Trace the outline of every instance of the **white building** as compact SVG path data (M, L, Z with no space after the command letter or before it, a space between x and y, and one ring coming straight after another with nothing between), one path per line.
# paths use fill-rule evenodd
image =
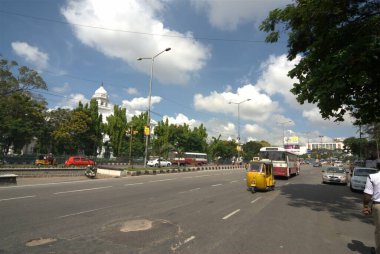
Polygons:
M113 105L109 103L109 99L107 91L104 89L103 84L95 91L95 92L92 98L96 100L98 104L98 113L102 115L102 119L103 123L106 123L107 122L106 118L111 115L113 114Z
M96 100L98 104L98 111L99 115L102 115L102 122L105 123L107 122L107 117L113 115L113 106L110 102L109 104L109 99L107 91L103 88L103 83L95 92L92 98ZM105 152L105 148L103 146L101 151L97 151L99 152L99 157L104 157ZM103 143L104 143L110 140L108 135L106 133L103 138ZM112 158L112 154L111 152L111 156Z

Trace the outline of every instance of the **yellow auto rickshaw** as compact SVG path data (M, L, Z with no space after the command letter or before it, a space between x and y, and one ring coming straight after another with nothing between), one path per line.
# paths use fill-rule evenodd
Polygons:
M273 164L269 161L253 161L249 163L246 174L247 190L252 192L253 193L254 193L259 190L259 191L263 191L274 190L275 186L275 182L273 174Z

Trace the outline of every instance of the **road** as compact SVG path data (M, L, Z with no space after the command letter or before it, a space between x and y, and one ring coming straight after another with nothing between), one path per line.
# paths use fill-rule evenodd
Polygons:
M360 214L362 194L350 192L347 186L321 184L320 168L304 166L300 175L287 180L278 178L275 191L251 193L246 190L245 181L245 171L237 169L165 174L161 175L74 181L70 182L19 185L0 188L0 253L211 253L257 253L261 254L290 253L370 253L369 248L374 246L372 218Z

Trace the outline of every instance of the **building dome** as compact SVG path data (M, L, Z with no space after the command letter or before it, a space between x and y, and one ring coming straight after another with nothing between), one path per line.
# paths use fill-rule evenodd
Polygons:
M108 94L106 90L104 89L103 84L95 91L95 92L93 96L94 99L106 99L108 102Z

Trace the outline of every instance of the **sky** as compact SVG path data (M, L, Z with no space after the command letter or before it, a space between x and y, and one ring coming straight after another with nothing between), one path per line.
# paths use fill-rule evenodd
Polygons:
M0 53L4 58L15 61L38 71L48 85L48 91L37 91L47 100L49 108L68 107L75 108L79 101L88 102L102 83L112 104L126 107L129 120L132 115L148 110L149 86L152 65L153 72L151 102L152 120L157 122L167 118L173 124L188 124L191 128L202 124L206 127L209 138L236 139L240 132L241 142L266 140L273 145L282 145L283 136L299 136L301 145L311 142L329 142L336 138L357 137L358 133L348 115L342 123L322 119L316 105L306 103L301 106L289 90L296 81L286 75L300 60L301 56L290 62L287 58L287 34L281 34L279 42L272 44L265 42L265 33L259 30L259 25L267 16L270 10L284 7L290 0L76 0L0 0ZM138 62L137 58L148 58Z

